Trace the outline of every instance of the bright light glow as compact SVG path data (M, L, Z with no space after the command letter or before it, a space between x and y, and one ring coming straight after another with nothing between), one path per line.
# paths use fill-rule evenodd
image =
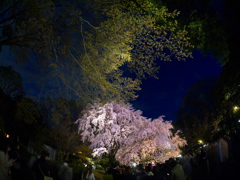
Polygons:
M239 107L238 106L234 106L234 108L233 108L235 111L239 109Z
M136 163L134 161L133 166L134 167L136 167Z
M182 158L182 155L180 154L176 157Z
M237 121L240 123L240 120Z
M202 140L198 140L198 143L201 144L204 142Z

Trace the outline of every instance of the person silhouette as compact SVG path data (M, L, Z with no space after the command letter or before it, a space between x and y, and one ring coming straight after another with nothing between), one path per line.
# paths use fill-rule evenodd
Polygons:
M62 164L59 170L58 175L60 179L61 180L72 180L73 174L72 169L67 162L64 162L63 165Z
M83 170L82 176L82 180L95 180L95 176L93 172L92 173L92 169L93 169L91 164L88 164L84 171Z
M9 140L5 138L1 138L0 149L0 180L10 180L11 178L10 168L13 164L16 161L14 160L9 158L9 151L11 150L10 145L10 144Z
M48 162L49 156L49 152L45 151L44 150L41 154L41 157L38 159L37 160L34 165L35 172L36 178L38 180L43 180L44 178L44 176L50 176L49 167L49 160Z

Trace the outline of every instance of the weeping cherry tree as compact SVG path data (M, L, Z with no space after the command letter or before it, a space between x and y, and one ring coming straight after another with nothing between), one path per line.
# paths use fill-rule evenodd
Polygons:
M171 130L173 127L170 121L164 121L162 116L153 120L142 116L142 112L140 110L136 110L129 104L120 103L112 101L112 102L104 104L98 103L89 104L88 108L82 112L82 117L76 120L79 129L78 130L81 135L83 141L90 141L90 148L93 149L93 156L101 157L107 154L111 162L114 158L121 164L139 163L143 161L162 161L167 159L170 157L176 157L180 152L180 147L186 145L186 141L178 136L178 132L173 134Z

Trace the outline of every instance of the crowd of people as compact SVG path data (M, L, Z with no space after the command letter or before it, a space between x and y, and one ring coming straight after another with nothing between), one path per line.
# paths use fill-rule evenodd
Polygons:
M5 138L3 141L1 138L0 149L0 180L44 180L44 176L51 176L49 164L49 154L47 151L43 151L34 155L28 159L27 164L23 163L19 149L19 145L16 143L10 143L9 139ZM150 164L146 166L140 164L135 167L125 166L118 166L109 170L108 173L112 174L113 180L193 180L192 175L194 162L190 161L194 158L192 158L187 154L183 157L178 159L174 159L170 158L169 160L162 164L158 163L154 165ZM56 175L59 178L55 180L73 180L73 173L72 169L66 161L58 168ZM97 178L94 174L92 165L88 164L79 179L86 180L94 180ZM202 150L199 157L202 161L198 164L203 167L207 167L206 164L206 154ZM24 165L28 167L23 168Z
M18 146L16 143L12 148L10 142L6 139L1 138L0 149L0 180L18 180L20 171L20 166L19 168L20 162L18 150Z
M182 158L177 160L170 158L169 160L162 164L158 163L156 165L148 164L148 165L144 167L143 164L140 164L135 167L125 166L118 166L110 170L110 172L113 176L113 180L191 180L192 168L190 161L190 157L186 156Z
M48 152L44 150L41 152L31 156L28 160L22 158L18 143L13 143L7 138L1 137L0 140L0 180L44 180L44 176L51 177L49 163L49 152ZM73 179L73 175L72 168L70 168L67 162L65 162L59 167L58 171L57 176L58 174L58 179L56 180L71 180Z

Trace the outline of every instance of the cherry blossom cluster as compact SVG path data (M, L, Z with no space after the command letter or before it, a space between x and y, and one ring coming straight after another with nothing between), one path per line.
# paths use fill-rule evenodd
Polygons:
M81 133L82 141L86 141L90 142L90 148L93 149L93 156L97 156L100 157L105 154L114 153L116 159L122 164L139 163L143 161L151 161L160 162L179 155L180 151L180 147L184 146L187 144L186 140L180 137L178 132L173 134L172 132L173 126L171 121L165 121L162 116L156 119L152 119L142 116L142 111L136 110L129 104L113 101L105 104L95 103L89 105L88 109L83 111L83 116L76 121L79 128L79 133Z

